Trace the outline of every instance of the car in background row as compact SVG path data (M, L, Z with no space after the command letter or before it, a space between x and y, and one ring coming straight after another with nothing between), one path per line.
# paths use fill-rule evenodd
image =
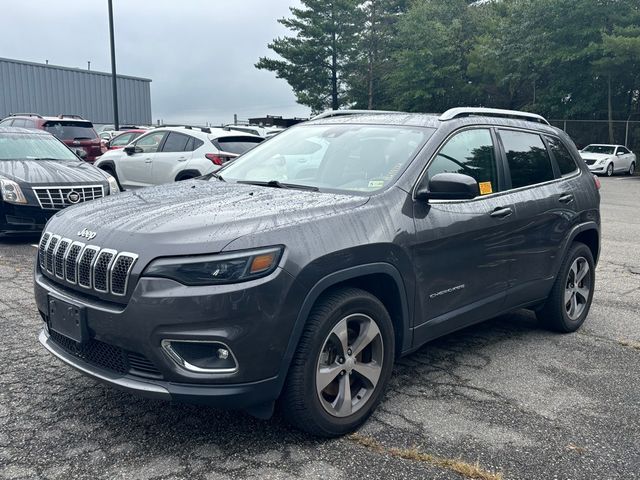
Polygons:
M0 122L0 126L6 127L10 126L24 128L37 129L44 130L52 134L77 153L79 157L88 162L92 163L107 150L102 147L101 141L93 127L92 123L77 115L68 115L62 114L58 116L51 117L47 117L34 113L17 113L11 115Z
M275 135L280 133L285 129L278 127L265 127L253 125L240 125L228 124L223 127L226 128L251 134L260 136L264 138L268 138Z
M119 192L118 184L113 177L77 157L71 150L52 135L41 130L0 126L0 233L40 232L49 218L63 208Z
M123 149L108 151L94 164L115 177L123 189L134 189L194 178L213 172L239 155L244 153L262 141L263 137L217 128L163 127L151 130L140 136Z
M620 145L606 144L591 144L579 151L582 157L591 172L597 174L604 174L611 177L614 173L625 173L629 175L633 175L635 171L636 161L636 155L624 146Z
M149 130L143 129L133 129L131 130L112 132L116 134L112 136L106 141L104 145L108 150L112 150L121 149L133 141L144 133Z

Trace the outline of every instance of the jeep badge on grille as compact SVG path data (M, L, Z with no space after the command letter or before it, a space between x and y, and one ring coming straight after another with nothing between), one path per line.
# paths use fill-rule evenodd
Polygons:
M78 232L77 235L81 237L83 237L89 240L90 240L96 237L97 233L98 232L91 231L85 228L84 229Z

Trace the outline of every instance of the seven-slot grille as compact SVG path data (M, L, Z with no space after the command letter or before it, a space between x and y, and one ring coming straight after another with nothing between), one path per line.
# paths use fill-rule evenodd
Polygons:
M104 188L100 185L88 185L84 186L60 186L32 187L36 195L42 209L51 209L55 210L64 208L71 205L100 198L104 196ZM73 192L72 199L78 198L78 201L70 201L69 197Z
M99 292L122 296L126 294L130 274L138 255L128 252L120 252L110 249L89 245L53 234L45 231L39 243L39 264L42 270L68 283Z

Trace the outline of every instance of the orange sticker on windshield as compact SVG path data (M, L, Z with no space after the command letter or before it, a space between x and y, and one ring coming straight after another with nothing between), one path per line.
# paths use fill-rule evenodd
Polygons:
M480 194L483 195L487 195L493 193L492 187L492 183L490 182L480 182L479 185Z

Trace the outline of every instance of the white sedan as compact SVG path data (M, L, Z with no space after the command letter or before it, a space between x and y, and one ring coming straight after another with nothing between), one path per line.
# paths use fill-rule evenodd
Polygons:
M262 141L261 137L221 128L177 127L164 127L151 130L138 137L123 149L108 151L93 164L106 171L117 179L121 187L126 190L168 183L197 177L216 171L224 164L250 149Z
M591 144L580 151L581 155L591 172L611 176L615 173L625 173L629 175L633 175L636 164L636 155L622 145Z

